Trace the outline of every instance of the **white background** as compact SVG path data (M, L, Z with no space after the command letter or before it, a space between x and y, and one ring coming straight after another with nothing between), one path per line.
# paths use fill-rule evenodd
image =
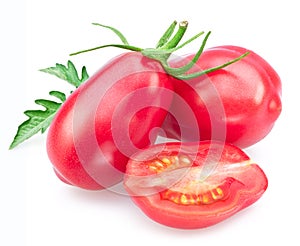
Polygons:
M26 1L9 1L1 9L1 111L0 154L1 162L0 183L1 187L0 234L1 245L53 246L58 245L111 245L117 242L128 245L258 245L280 243L286 245L299 245L300 200L299 195L299 105L299 69L300 45L299 26L300 20L297 1L268 1L254 0L246 2L237 0L219 1L170 1L154 0L145 2L136 0L118 1L69 1L55 0L47 1L30 0ZM37 108L33 102L36 98L49 98L47 93L51 90L60 90L69 91L70 87L54 77L38 72L38 69L52 66L57 62L65 64L69 58L68 54L81 49L119 41L111 32L91 25L92 22L98 22L116 27L124 32L131 44L143 47L153 47L164 30L174 20L188 20L190 24L186 37L201 31L213 31L207 47L226 44L240 45L255 51L267 60L278 72L283 82L283 111L273 130L264 140L245 150L264 170L269 179L269 188L262 198L255 204L222 223L206 229L187 231L168 228L151 221L128 198L107 191L93 192L70 187L59 181L54 174L46 153L45 144L46 135L38 135L15 149L8 151L8 147L16 132L18 125L26 119L22 111ZM108 60L120 52L119 50L108 49L71 58L77 66L86 65L90 74L96 71ZM182 54L195 51L201 40L182 50Z

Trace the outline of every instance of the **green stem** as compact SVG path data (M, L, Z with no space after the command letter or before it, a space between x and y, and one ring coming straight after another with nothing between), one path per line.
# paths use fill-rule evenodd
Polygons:
M185 33L188 26L188 22L187 21L183 21L179 23L179 27L177 31L171 40L159 48L149 48L142 50L142 54L145 56L158 61L161 63L165 63L168 59L171 54L170 50L176 47L181 40Z
M205 33L203 31L199 33L194 36L188 40L186 41L182 44L178 46L168 50L171 54L172 53L182 48L193 41Z
M159 48L166 44L167 42L170 38L174 32L175 28L177 24L177 21L174 21L165 32L158 42L156 46L156 48Z
M171 40L161 47L159 48L161 49L168 50L176 47L182 38L186 31L188 26L188 22L187 21L183 21L179 23L179 28L177 32Z

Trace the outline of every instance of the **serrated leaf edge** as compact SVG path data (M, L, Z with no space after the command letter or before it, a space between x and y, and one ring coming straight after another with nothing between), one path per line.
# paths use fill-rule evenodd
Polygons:
M64 93L57 91L52 91L48 94L59 99L62 102L58 102L45 99L39 99L35 100L35 104L42 106L46 110L27 110L23 113L29 117L29 118L20 124L18 128L17 132L12 142L9 147L9 149L13 149L14 148L31 137L39 132L44 133L47 129L52 121L55 115L62 104L65 101L66 97ZM48 109L49 111L49 103L57 106L56 110L48 117L44 119L44 121L40 123L39 124L28 128L32 128L25 134L20 135L24 128L32 119L32 117L39 117L35 114L40 113L45 113Z

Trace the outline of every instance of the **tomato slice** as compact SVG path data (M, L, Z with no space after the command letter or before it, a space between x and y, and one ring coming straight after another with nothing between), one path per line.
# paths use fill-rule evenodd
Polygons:
M133 155L128 163L124 183L125 188L139 208L149 217L155 221L170 227L186 229L204 228L220 222L233 215L242 209L252 204L260 198L267 188L268 181L266 176L260 167L256 164L240 149L232 145L214 141L205 141L197 143L165 143L152 146Z

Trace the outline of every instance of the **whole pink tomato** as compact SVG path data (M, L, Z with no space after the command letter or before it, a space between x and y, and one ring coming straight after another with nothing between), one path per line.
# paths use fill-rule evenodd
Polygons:
M250 54L239 61L232 64L226 67L207 74L200 77L189 80L182 80L174 79L173 84L176 92L178 96L174 98L172 105L164 123L163 128L167 136L173 138L184 141L210 140L209 139L226 141L242 148L253 145L265 137L271 130L274 124L281 112L281 80L276 72L267 61L251 50ZM193 69L194 72L214 67L227 62L243 54L249 50L235 46L221 46L212 48L203 52ZM179 67L191 60L194 55L189 55L184 58L175 59L171 62L174 67ZM182 99L186 102L193 112L193 117L189 117L190 114L186 114L182 106Z
M151 130L161 126L171 103L173 93L170 76L166 74L159 63L136 52L129 52L115 58L102 68L86 82L76 89L62 106L50 126L47 139L47 152L56 173L60 179L72 185L91 190L107 188L121 181L129 157L139 149L150 145L152 132L154 141L156 133Z

